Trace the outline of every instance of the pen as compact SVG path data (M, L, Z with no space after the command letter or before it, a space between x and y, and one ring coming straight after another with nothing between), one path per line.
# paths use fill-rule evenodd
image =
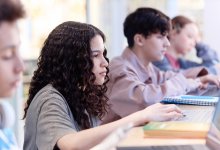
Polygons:
M182 113L182 117L186 117L186 114Z

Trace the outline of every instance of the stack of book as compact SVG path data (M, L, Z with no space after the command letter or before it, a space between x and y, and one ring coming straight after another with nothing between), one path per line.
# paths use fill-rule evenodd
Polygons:
M145 137L158 138L204 138L206 137L210 127L210 124L206 123L202 123L184 122L174 122L170 121L172 122L151 122L147 124L143 127Z

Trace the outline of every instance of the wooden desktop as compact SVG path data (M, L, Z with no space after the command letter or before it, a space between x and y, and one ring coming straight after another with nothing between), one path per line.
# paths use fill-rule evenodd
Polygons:
M143 127L135 127L129 131L125 139L122 140L117 146L117 150L146 150L144 149L162 150L166 149L177 150L183 149L190 150L207 150L208 148L206 145L206 139L175 139L155 138L144 138L144 136ZM214 106L202 106L184 105L179 105L179 107L183 110L196 110L200 109L205 110L209 109L214 110ZM212 116L207 116L206 121L210 123L212 119ZM200 120L195 121L198 122L200 122Z

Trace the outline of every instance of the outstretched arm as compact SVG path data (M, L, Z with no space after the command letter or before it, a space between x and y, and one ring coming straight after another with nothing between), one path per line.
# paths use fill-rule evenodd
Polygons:
M114 122L90 129L84 130L77 133L69 134L66 135L60 138L57 143L58 147L62 150L86 149L88 149L98 144L108 135L118 128L118 127L123 126L127 124L132 122L135 126L141 125L147 122L152 121L164 121L174 119L176 119L182 116L181 110L175 105L165 105L158 103L156 104L148 107L143 110L139 111L119 120Z

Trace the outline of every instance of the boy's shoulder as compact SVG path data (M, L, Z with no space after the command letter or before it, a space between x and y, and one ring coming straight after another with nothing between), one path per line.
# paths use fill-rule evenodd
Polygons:
M121 56L119 56L114 58L110 61L109 66L110 74L117 74L126 73L132 70L135 70L135 67L131 64L133 63L131 63L126 59Z

